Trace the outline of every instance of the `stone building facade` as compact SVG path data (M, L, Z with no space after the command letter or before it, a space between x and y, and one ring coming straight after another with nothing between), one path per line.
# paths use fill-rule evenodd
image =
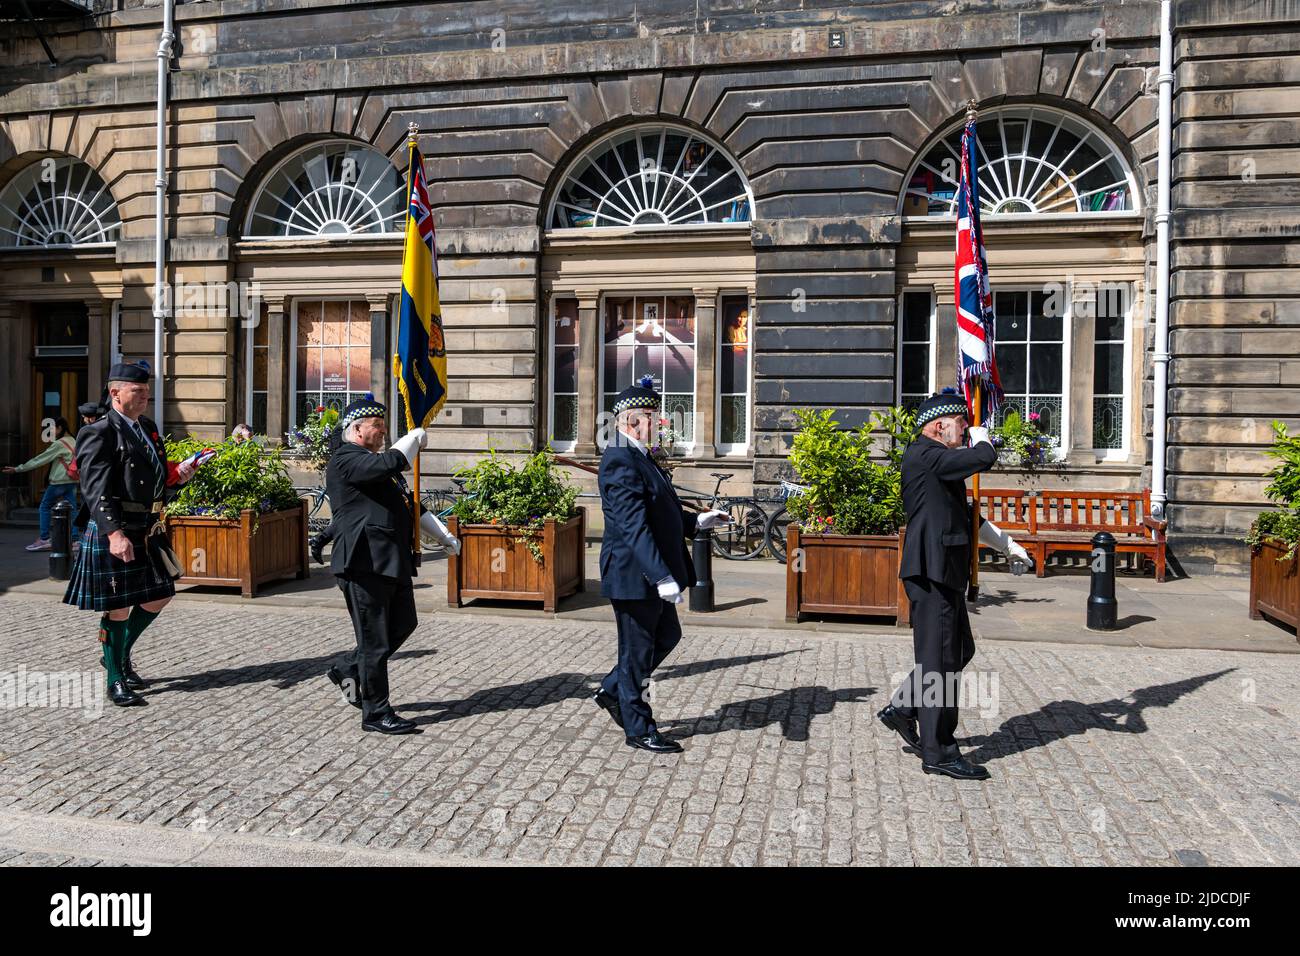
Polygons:
M1068 472L1031 481L1075 488L1145 488L1151 479L1159 2L983 0L953 14L948 5L892 2L430 2L230 0L178 4L167 119L167 275L173 300L165 326L165 429L218 437L242 420L275 437L301 424L310 408L366 391L394 397L389 369L400 268L407 123L418 122L437 223L451 394L424 457L425 474L446 475L491 448L521 454L550 442L579 458L597 457L609 394L649 372L676 413L682 484L709 489L711 472L732 473L727 489L768 488L784 476L796 408L832 408L851 427L878 409L952 382L955 354L951 156L969 99L978 103L984 163L985 234L999 317L999 356L1015 405L1038 413L1060 441ZM1300 423L1300 1L1175 0L1174 29L1172 256L1167 464L1170 531L1180 557L1241 560L1240 537L1261 500L1270 420ZM148 0L98 0L91 15L62 16L69 4L33 4L35 23L2 6L0 61L0 366L15 399L0 409L0 434L9 460L37 447L41 421L98 392L110 358L153 355L155 71L162 12Z

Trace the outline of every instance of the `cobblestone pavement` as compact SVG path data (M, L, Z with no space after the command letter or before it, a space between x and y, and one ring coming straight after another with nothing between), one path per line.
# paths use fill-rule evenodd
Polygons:
M0 815L7 811L283 838L320 847L416 850L444 859L590 864L1191 864L1300 864L1300 658L1274 654L984 641L973 664L961 731L969 757L990 767L992 781L961 783L920 773L919 761L874 720L895 679L910 667L911 641L904 635L815 634L746 628L689 628L652 689L661 729L684 742L686 754L661 758L627 748L608 716L587 699L616 649L612 624L427 614L392 666L394 701L424 732L401 739L361 733L358 716L323 677L328 661L351 641L347 617L335 611L175 603L144 636L134 655L138 669L153 681L146 708L21 708L5 713L0 731ZM90 672L99 680L93 617L43 597L0 595L0 672ZM29 847L0 851L0 863L72 863L75 855Z

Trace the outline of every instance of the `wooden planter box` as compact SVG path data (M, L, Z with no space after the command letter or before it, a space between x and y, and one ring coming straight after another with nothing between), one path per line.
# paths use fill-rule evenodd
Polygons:
M899 576L903 532L893 536L841 535L804 535L793 522L787 529L786 620L798 622L803 614L834 614L892 616L900 627L910 623L910 604ZM802 571L796 571L799 548L802 554Z
M1252 553L1249 602L1250 616L1254 620L1266 616L1300 629L1300 554L1285 562L1277 559L1286 553L1287 548L1273 539L1266 539L1258 550Z
M304 579L309 576L309 557L306 528L308 503L304 498L298 507L260 515L245 509L238 520L205 516L168 516L166 523L172 547L186 572L176 583L240 588L243 597L254 597L258 588L266 582L288 578Z
M461 540L461 554L449 556L447 572L448 605L459 608L467 601L479 598L541 602L545 613L554 613L560 599L584 589L585 508L578 508L575 516L563 522L547 519L541 533L542 562L536 561L526 546L516 540L509 529L491 524L460 525L455 515L448 518L448 529Z

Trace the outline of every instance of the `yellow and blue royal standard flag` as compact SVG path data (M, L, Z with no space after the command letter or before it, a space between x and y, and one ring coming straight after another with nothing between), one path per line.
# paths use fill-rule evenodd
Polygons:
M393 372L405 404L407 430L426 426L442 407L447 397L446 356L439 295L434 221L429 202L422 158L418 148L412 147L410 185L403 264L401 304Z

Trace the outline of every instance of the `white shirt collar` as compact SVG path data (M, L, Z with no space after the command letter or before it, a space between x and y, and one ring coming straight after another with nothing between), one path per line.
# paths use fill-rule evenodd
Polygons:
M629 444L636 448L644 454L648 456L648 447L631 435L620 430L619 435Z

